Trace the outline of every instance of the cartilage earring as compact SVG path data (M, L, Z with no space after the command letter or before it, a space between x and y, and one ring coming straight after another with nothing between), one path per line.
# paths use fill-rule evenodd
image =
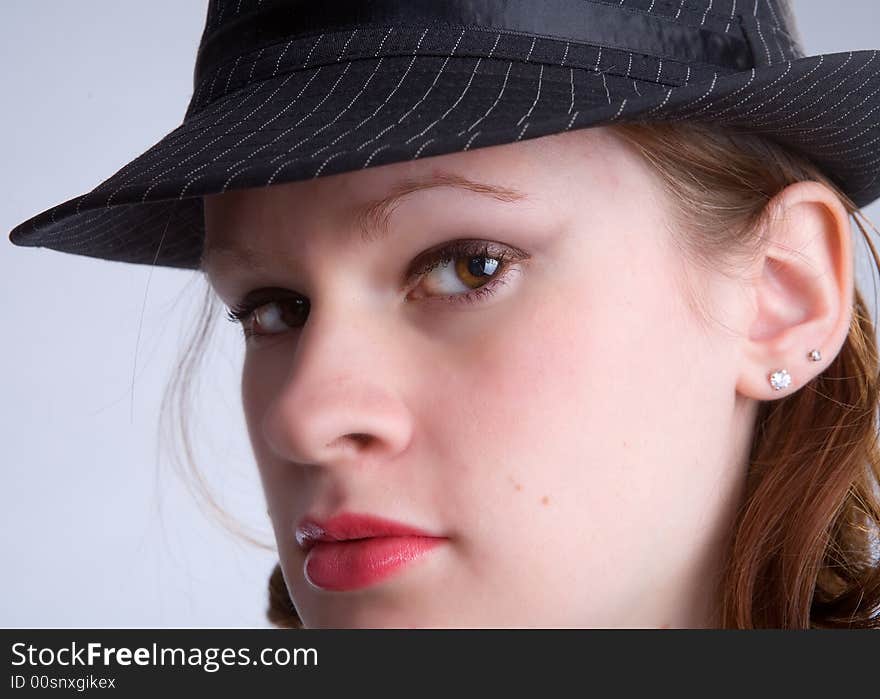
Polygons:
M810 352L808 356L811 361L820 361L821 359L821 354L819 350L815 349Z
M774 389L778 391L788 387L791 383L791 377L786 369L781 369L771 373L769 376L769 380Z

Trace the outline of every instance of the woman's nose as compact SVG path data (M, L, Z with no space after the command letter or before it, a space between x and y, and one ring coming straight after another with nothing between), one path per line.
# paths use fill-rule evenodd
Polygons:
M323 318L312 312L299 338L289 371L269 401L262 423L264 436L279 458L293 463L326 466L387 460L407 447L412 429L412 420L400 391L405 384L400 372L404 364L398 339L390 329L365 319L363 312L351 307L343 314L337 307L331 318L330 310Z

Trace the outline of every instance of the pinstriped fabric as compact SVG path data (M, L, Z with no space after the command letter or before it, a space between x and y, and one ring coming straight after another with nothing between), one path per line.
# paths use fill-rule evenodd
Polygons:
M804 57L790 4L782 0L604 0L626 12L648 14L721 35L745 31L756 66L744 71L544 36L524 36L482 27L405 25L344 28L257 45L210 70L195 87L182 124L91 191L32 217L11 231L11 242L114 260L183 268L198 267L204 233L202 195L301 180L511 142L618 121L695 119L771 137L813 159L861 206L880 196L880 58L874 50ZM211 0L203 38L235 22L277 0Z

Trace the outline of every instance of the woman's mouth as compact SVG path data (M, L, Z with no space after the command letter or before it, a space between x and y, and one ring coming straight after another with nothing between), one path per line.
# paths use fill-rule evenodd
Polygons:
M323 522L310 518L304 519L296 529L296 540L307 553L303 566L305 579L315 587L323 590L346 591L367 587L391 576L447 539L398 522L368 515L343 513Z

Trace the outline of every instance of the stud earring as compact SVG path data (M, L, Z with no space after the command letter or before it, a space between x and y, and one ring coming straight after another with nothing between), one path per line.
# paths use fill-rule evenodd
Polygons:
M792 380L790 375L786 369L781 369L771 373L768 378L771 384L775 390L782 390L790 385ZM821 361L821 353L818 349L814 349L808 354L808 358L812 361Z
M769 380L774 389L778 391L788 387L791 383L791 377L786 369L781 369L771 373L769 376Z

